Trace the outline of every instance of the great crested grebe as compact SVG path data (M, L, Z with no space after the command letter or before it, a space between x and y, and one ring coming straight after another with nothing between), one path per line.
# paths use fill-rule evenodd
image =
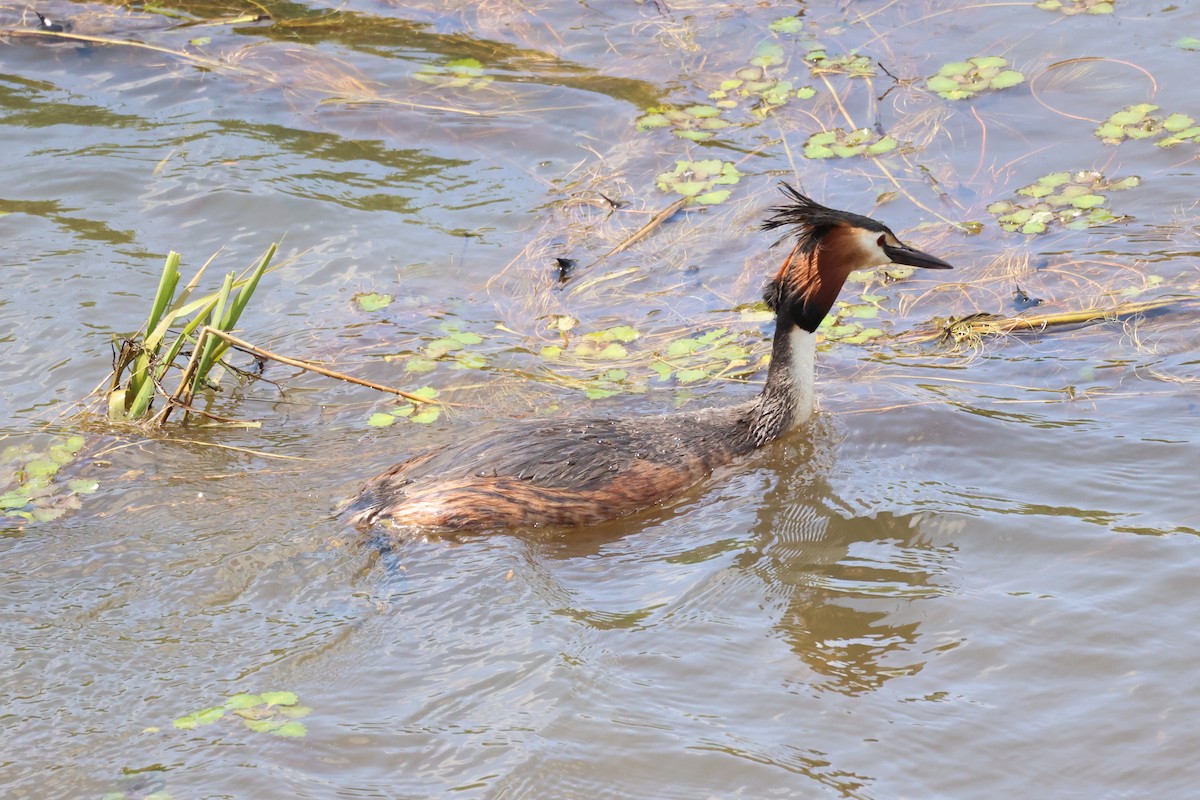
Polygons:
M785 184L781 186L790 203L772 208L763 230L791 226L797 241L776 276L765 286L764 299L776 316L773 346L765 387L756 398L736 405L627 419L590 418L522 421L421 453L387 470L367 483L347 509L352 525L388 521L398 526L442 530L489 530L518 527L587 525L627 515L678 495L716 468L775 439L813 415L815 331L832 306L848 275L854 270L889 263L936 269L951 269L947 262L903 244L886 226L870 218L824 207Z

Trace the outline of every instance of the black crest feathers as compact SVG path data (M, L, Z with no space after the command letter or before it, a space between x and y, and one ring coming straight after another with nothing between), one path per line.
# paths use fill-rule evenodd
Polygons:
M791 202L785 205L774 206L769 209L771 215L761 225L761 230L772 230L780 228L791 228L801 253L811 253L824 235L833 227L840 224L881 232L887 230L882 224L868 217L826 207L816 202L785 182L780 181L780 190Z

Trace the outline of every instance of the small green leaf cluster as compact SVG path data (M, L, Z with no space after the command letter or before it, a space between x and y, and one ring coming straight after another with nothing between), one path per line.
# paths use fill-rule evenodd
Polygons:
M407 357L404 368L408 373L421 374L433 371L441 363L451 362L456 369L480 369L488 363L484 354L468 349L483 342L483 337L478 333L460 330L454 323L443 323L442 328L443 335L425 345L420 353Z
M834 130L818 132L809 137L803 148L803 156L810 159L845 158L861 155L874 156L889 152L899 147L899 142L891 136L881 136L871 129L865 128L849 131L839 128Z
M1126 139L1144 139L1161 136L1155 145L1165 148L1184 142L1200 143L1200 126L1193 117L1179 113L1173 113L1163 117L1150 113L1160 109L1157 105L1146 103L1128 106L1114 113L1095 130L1095 135L1103 140L1104 144L1117 144Z
M720 203L727 199L732 191L725 189L715 189L716 186L737 184L742 175L732 162L721 162L718 158L698 161L677 161L675 169L671 171L660 173L656 178L657 187L664 192L674 192L689 199L693 204L708 205Z
M795 88L793 82L772 77L764 70L754 67L745 67L737 71L736 77L722 82L719 89L708 95L720 108L732 108L738 105L738 98L753 100L752 114L760 119L772 110L782 106L792 99L809 99L816 95L816 90L808 86Z
M685 385L722 375L736 374L739 370L751 364L750 346L740 343L738 334L729 332L726 328L719 328L698 336L678 339L670 342L665 351L657 354L657 359L650 366L660 380L674 379L677 383Z
M205 708L176 719L172 723L175 728L183 730L193 730L202 726L214 723L228 715L241 719L247 728L256 732L265 732L284 737L301 737L307 734L307 727L298 720L312 712L311 708L300 705L296 693L285 691L274 691L257 694L240 693L232 695L221 705Z
M882 309L882 303L886 298L882 295L864 293L860 297L861 302L839 301L818 327L826 339L848 344L861 344L871 339L884 335L884 330L862 321L877 319Z
M1058 224L1069 229L1084 229L1126 219L1114 215L1104 207L1108 199L1101 192L1122 190L1135 187L1140 183L1140 178L1133 176L1118 180L1107 180L1099 173L1088 171L1075 172L1058 172L1043 176L1036 182L1017 190L1017 194L1032 198L1027 203L1020 204L1009 201L994 202L987 207L988 211L996 216L1003 230L1032 234L1045 233L1052 224Z
M642 334L630 325L619 325L605 330L589 332L577 338L569 348L569 352L580 358L597 361L618 361L628 358L629 352L625 345L639 339ZM541 357L549 359L556 359L562 356L565 347L557 345L549 345L541 349Z
M380 310L390 305L395 299L393 295L389 294L374 292L362 292L354 295L352 300L359 309L365 312L372 312Z
M585 361L622 361L628 359L630 355L627 345L640 338L642 333L630 325L618 325L603 330L590 332L575 338L573 342L567 342L566 335L579 322L575 318L564 315L556 315L551 318L549 327L564 334L564 345L548 345L541 349L540 356L547 361L558 361L566 353ZM611 367L581 383L588 399L601 399L623 393L640 393L645 391L645 381L632 375L624 368ZM578 382L571 381L573 385L579 386Z
M1038 8L1047 10L1056 11L1069 16L1084 13L1095 15L1113 14L1115 0L1042 0L1034 4Z
M732 124L720 117L721 109L712 105L698 104L683 108L679 108L669 105L651 108L637 121L637 130L642 131L660 128L671 128L675 136L693 141L702 141L713 137L718 131L728 127Z
M474 91L485 87L493 80L492 76L485 73L480 62L473 58L463 58L450 61L442 65L425 65L414 74L414 78L442 90L463 88Z
M388 412L379 412L371 414L367 421L367 425L374 427L384 427L389 426L400 420L406 419L410 422L421 424L429 424L440 418L441 410L440 406L429 404L419 404L406 400L400 402ZM431 401L438 397L438 391L434 387L425 386L414 390L409 394Z
M824 48L815 48L806 53L805 60L809 65L813 74L845 74L851 77L872 77L876 75L876 69L870 58L863 55L847 54L835 56L830 56Z
M948 63L942 66L936 75L928 79L926 83L927 88L945 99L956 100L966 99L984 91L1009 88L1024 82L1025 78L1019 71L1008 69L1008 60L998 56L981 56L967 59L966 61Z
M56 442L43 452L34 452L27 446L11 445L0 451L0 469L6 477L0 488L0 513L7 517L28 522L44 522L53 520L81 507L80 496L94 493L99 487L98 481L87 479L73 479L62 482L55 481L61 469L75 460L85 443L83 436L70 436Z

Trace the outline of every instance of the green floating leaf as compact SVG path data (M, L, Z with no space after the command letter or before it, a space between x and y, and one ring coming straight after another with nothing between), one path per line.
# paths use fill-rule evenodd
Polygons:
M991 87L995 89L1009 88L1017 85L1025 81L1025 76L1020 72L1013 70L1006 70L1001 72L991 79Z
M288 691L274 691L270 692L264 692L259 695L264 703L270 706L291 706L298 703L298 697L295 693Z
M784 60L784 51L782 46L775 42L771 41L764 41L755 48L754 55L750 61L753 66L766 67L782 64Z
M355 304L362 310L366 312L372 312L380 310L386 307L392 303L394 299L393 295L374 292L368 293L359 293L354 295L352 299Z
M378 412L370 415L366 424L372 427L384 427L392 425L395 421L395 417L391 414Z
M457 342L464 345L480 344L483 340L481 335L471 332L465 332L455 331L448 334L448 338L452 339Z
M880 155L898 148L900 143L890 136L880 136L872 130L866 128L849 131L840 128L835 130L818 132L810 136L803 148L804 157L811 159L819 159L835 157L846 158L861 155Z
M260 695L240 693L229 696L225 701L224 708L228 710L233 710L249 708L265 703Z
M307 733L307 728L303 723L296 721L289 721L269 731L274 735L292 738L297 737L304 737Z
M705 344L694 338L675 340L668 345L667 354L669 357L676 358L690 354L704 347Z
M942 66L936 75L926 81L927 89L938 94L946 99L957 100L965 99L985 90L998 90L1018 85L1026 79L1019 71L1004 68L1009 64L1005 58L997 56L980 56L971 58L966 61L951 62Z
M776 33L789 34L800 33L803 29L803 20L797 16L789 16L775 20L768 25L768 29Z
M1188 36L1181 38L1175 42L1176 46L1182 49L1192 51L1200 51L1200 38Z
M702 205L715 205L723 202L728 199L731 194L731 190L716 190L698 195L694 198L695 203Z
M28 478L50 477L56 474L62 465L52 460L34 460L29 462L25 466L25 472Z
M69 490L77 494L87 495L95 493L98 489L99 485L98 481L87 479L74 479L67 482Z
M441 412L441 407L433 406L425 409L411 416L410 420L415 423L422 424L429 424L437 420L440 416Z
M429 358L420 356L415 356L408 359L405 363L405 368L406 372L421 374L432 371L437 368L437 362Z
M224 716L225 712L224 708L220 706L216 706L198 711L177 719L172 722L173 726L179 729L187 730L191 730L197 727L215 722Z

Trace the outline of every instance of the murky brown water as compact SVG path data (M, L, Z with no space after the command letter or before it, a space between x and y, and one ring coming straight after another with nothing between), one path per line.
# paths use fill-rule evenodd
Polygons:
M716 476L672 507L587 531L400 542L385 551L338 524L330 510L367 475L413 451L517 414L640 413L684 403L733 401L755 390L734 380L658 380L651 356L673 341L727 326L758 363L766 324L740 311L781 256L753 226L784 177L834 206L875 214L960 270L846 293L882 295L876 326L895 335L919 330L932 317L1017 313L1016 286L1043 302L1037 314L1198 293L1197 144L1101 143L1092 130L1111 113L1136 102L1196 115L1199 54L1180 38L1200 35L1200 5L1116 1L1116 14L1065 16L1021 3L668 3L368 3L266 6L277 22L173 29L171 18L98 5L39 3L42 14L74 21L76 31L179 51L11 39L0 47L0 406L5 442L32 453L79 433L87 446L61 477L97 483L78 509L54 521L0 526L0 785L6 798L198 798L1194 797L1197 780L1200 528L1193 485L1200 474L1197 304L1185 302L1136 318L954 346L885 338L828 345L821 357L822 414L815 424ZM181 428L152 441L71 416L108 367L111 339L142 323L166 250L184 252L186 274L220 249L211 277L245 266L280 236L289 263L266 279L241 328L254 343L390 384L434 387L463 407L431 424L366 425L391 404L372 392L270 365L266 382L233 382L213 410L263 423L260 429ZM1105 196L1118 224L1030 237L1002 231L985 207L1058 170L1093 170L1142 185ZM715 138L699 144L635 125L648 106L699 104L763 51L762 42L783 48L772 74L818 93L771 108L742 97ZM813 74L802 58L818 42L834 55L857 49L906 81L971 56L1003 55L1030 80L1014 88L949 103L914 84L887 79ZM674 199L654 179L685 159L735 162L742 175L726 203L681 214L635 248L588 266ZM184 731L171 722L242 692L293 691L310 712L302 738L253 731L233 715ZM803 159L805 139L821 125L848 127L844 114L912 144L881 159ZM640 333L624 360L542 357L552 313L579 320L574 334L630 325ZM454 331L480 338L429 372L406 371L412 354ZM558 289L550 259L564 253L584 266L575 282ZM368 290L397 295L383 312L358 311L350 298ZM30 11L0 3L0 26L32 26ZM197 16L241 14L248 8L195 6ZM986 225L971 237L937 217ZM598 192L630 204L611 213Z

